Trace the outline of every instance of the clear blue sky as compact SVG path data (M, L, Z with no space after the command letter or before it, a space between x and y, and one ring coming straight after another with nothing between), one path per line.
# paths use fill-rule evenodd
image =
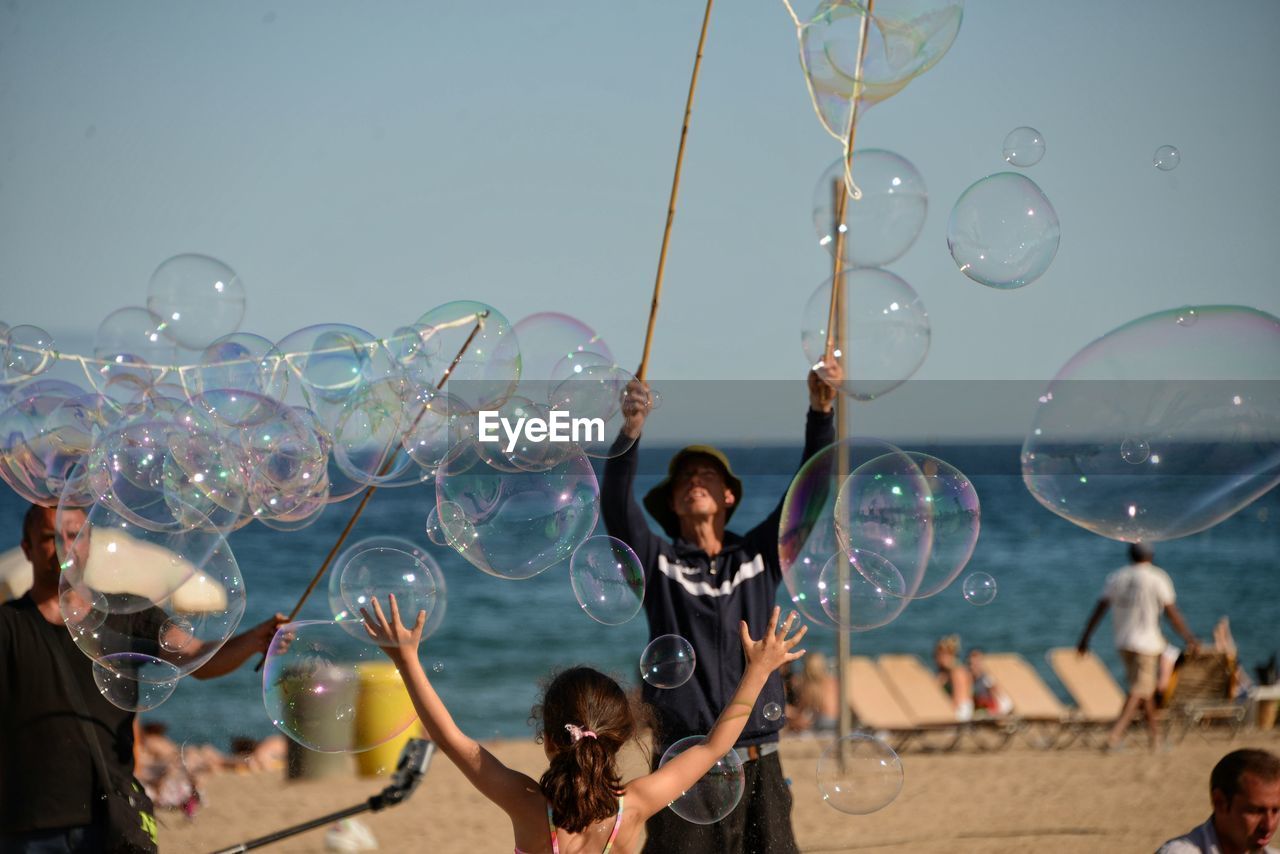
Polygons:
M45 2L10 0L0 7L0 320L42 325L64 341L84 340L110 310L144 301L149 273L166 257L191 250L221 258L240 272L250 292L245 329L276 338L307 324L343 320L382 335L450 298L485 299L514 320L541 309L571 312L600 330L625 365L639 358L683 104L703 4L697 0L632 2ZM1265 0L1204 2L988 0L968 3L958 41L939 66L863 118L858 143L895 150L917 164L930 190L929 216L921 240L892 268L914 285L930 311L934 341L922 379L1044 379L1091 339L1139 315L1187 303L1242 303L1280 314L1276 272L1280 179L1273 150L1280 137L1280 4ZM809 217L814 181L840 150L817 124L800 74L794 29L780 2L723 0L716 4L695 109L650 377L781 380L804 373L798 321L804 301L828 272L829 257L816 246ZM954 199L974 180L1002 169L1001 140L1018 124L1038 127L1048 144L1044 161L1027 171L1053 201L1062 224L1061 250L1045 277L1018 292L989 291L958 273L946 249L945 224ZM1182 149L1181 167L1167 174L1151 166L1152 152L1166 142Z

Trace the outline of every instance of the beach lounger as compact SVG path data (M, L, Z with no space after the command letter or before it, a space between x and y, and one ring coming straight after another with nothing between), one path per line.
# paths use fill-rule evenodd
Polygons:
M979 718L963 723L957 722L951 699L920 660L915 655L883 655L878 660L878 665L903 708L920 724L942 729L948 722L962 734L967 734L982 751L1006 747L1019 724L1011 718Z
M1123 709L1125 701L1125 693L1116 682L1105 664L1092 651L1080 656L1075 648L1063 647L1050 650L1047 655L1051 667L1076 704L1075 719L1086 735L1098 735L1116 721Z
M845 698L859 727L883 734L895 750L901 751L918 739L932 749L950 749L958 742L961 731L950 713L943 720L920 721L902 705L893 689L889 686L880 668L869 658L853 655L847 662L845 672Z
M1013 704L1013 715L1021 721L1021 733L1027 742L1038 749L1062 748L1073 742L1079 732L1073 712L1061 702L1026 659L1015 653L987 653L984 657L986 672Z
M1234 738L1243 724L1246 710L1245 704L1234 699L1236 661L1226 652L1210 651L1195 654L1185 653L1173 673L1166 697L1166 710L1168 734L1180 741L1193 729L1205 734L1205 725L1215 721L1225 721L1229 729L1230 738Z

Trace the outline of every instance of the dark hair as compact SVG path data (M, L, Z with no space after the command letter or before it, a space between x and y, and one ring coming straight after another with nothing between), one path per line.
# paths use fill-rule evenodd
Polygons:
M1152 546L1148 544L1139 542L1134 542L1129 545L1128 551L1130 562L1137 563L1151 562L1154 558L1154 550Z
M580 832L595 822L615 814L622 786L615 762L618 751L637 734L637 715L625 692L615 680L591 668L579 666L558 673L547 686L540 704L533 709L532 718L538 725L537 740L550 745L550 766L538 783L550 804L555 825L570 832ZM569 725L595 734L575 740L568 729Z
M1280 779L1280 757L1265 750L1251 749L1241 749L1232 752L1223 757L1212 770L1210 780L1210 791L1221 791L1229 804L1240 790L1240 781L1243 773L1252 773L1266 782L1273 782Z

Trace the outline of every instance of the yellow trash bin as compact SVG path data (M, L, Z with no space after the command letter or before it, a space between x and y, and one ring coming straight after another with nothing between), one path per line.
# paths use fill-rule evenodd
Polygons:
M356 743L374 741L390 732L399 732L395 737L369 750L356 754L358 774L365 777L385 775L394 771L401 751L408 740L423 737L423 731L401 677L390 661L360 664L357 668L358 680L355 721Z

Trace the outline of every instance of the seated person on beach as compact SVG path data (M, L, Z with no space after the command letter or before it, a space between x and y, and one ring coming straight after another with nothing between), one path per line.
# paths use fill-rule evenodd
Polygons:
M984 653L982 649L975 647L969 651L967 658L969 672L972 679L973 702L976 708L993 717L1002 717L1013 711L1013 702L986 670Z
M806 632L805 626L788 638L796 619L793 611L779 629L779 608L774 608L762 640L752 640L745 620L739 623L739 636L746 660L746 668L733 696L702 743L689 748L653 772L623 784L615 765L619 750L637 735L636 715L622 687L611 678L588 667L574 667L555 676L533 713L550 766L538 781L508 767L457 727L426 675L417 655L427 613L420 612L412 629L403 626L394 596L388 598L389 616L375 599L372 615L362 609L367 631L397 666L428 735L484 796L504 811L511 821L517 852L598 851L602 838L604 851L630 852L637 850L644 823L700 780L735 745L767 680L782 664L802 657L804 650L792 651Z
M934 647L934 660L937 670L936 676L938 683L951 698L957 721L966 722L972 720L974 708L973 680L967 668L959 664L960 637L953 634L940 639Z
M837 680L830 673L826 656L817 651L806 655L800 672L791 674L788 687L790 695L787 711L787 725L789 730L796 732L833 733L838 725L839 707L839 692Z
M1210 778L1210 794L1213 813L1205 822L1182 836L1170 840L1158 849L1157 854L1244 854L1248 852L1268 852L1276 854L1277 849L1268 845L1280 824L1280 757L1265 750L1243 749L1227 754L1212 770Z

